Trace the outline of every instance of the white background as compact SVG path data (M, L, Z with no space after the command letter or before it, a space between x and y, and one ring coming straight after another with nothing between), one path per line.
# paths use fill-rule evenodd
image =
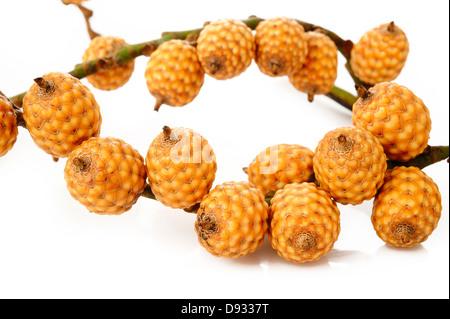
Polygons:
M442 216L437 229L426 242L412 249L396 249L388 247L376 236L370 221L372 200L357 206L341 206L341 233L333 251L315 263L294 264L279 257L267 241L255 252L239 259L217 258L207 253L198 243L194 228L195 215L167 208L158 202L143 198L128 212L120 216L101 216L90 213L68 194L63 175L65 160L54 163L49 156L35 146L26 130L20 128L18 140L13 149L0 160L0 298L449 298L449 166L445 160L424 170L440 186L443 207ZM265 147L280 143L297 143L313 149L326 132L337 127L351 125L351 113L325 96L317 96L314 103L307 102L306 95L295 90L286 78L272 78L262 75L254 63L242 76L226 81L217 81L207 76L199 96L190 104L182 108L162 107L159 113L153 111L154 99L148 92L144 81L145 56L136 59L135 73L129 83L118 91L102 92L91 87L101 108L103 118L102 135L121 138L145 155L149 145L164 125L189 127L207 137L217 155L218 169L215 184L247 179L242 170ZM430 110L433 124L430 145L448 145L449 81L449 1L262 1L229 0L225 1L136 1L91 0L84 4L95 11L91 27L101 34L123 37L129 43L139 43L158 38L163 31L184 30L201 27L204 22L222 18L244 19L251 15L263 17L286 16L317 24L332 30L342 37L356 42L366 30L392 20L406 32L410 42L408 62L396 82L408 87L423 100ZM0 38L0 90L10 96L26 91L35 78L51 71L69 71L78 63L89 41L82 15L75 6L64 6L59 0L1 1ZM339 73L336 85L353 92L353 82L344 67L344 58L339 54Z

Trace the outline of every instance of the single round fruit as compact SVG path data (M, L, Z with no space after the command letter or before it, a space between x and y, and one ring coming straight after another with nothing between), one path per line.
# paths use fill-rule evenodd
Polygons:
M199 62L196 49L186 41L182 40L170 40L160 45L151 55L146 67L145 74L146 81L149 92L155 97L156 102L154 109L158 111L161 105L164 104L175 107L180 107L192 102L199 93L204 81L204 71Z
M285 185L296 182L299 183L312 181L314 177L313 164L314 153L309 149L303 146L292 144L279 144L267 148L259 154L247 168L248 180L253 185L261 190L265 196L273 196L276 191L283 188Z
M15 143L17 139L18 133L17 121L13 106L11 102L0 92L0 157L4 156L11 150Z
M253 34L251 29L241 21L229 19L222 19L210 23L205 26L200 33L197 42L197 50L200 63L207 74L216 79L221 80L230 79L239 75L249 67L255 55L255 46Z
M153 193L158 201L167 206L174 208L186 209L190 208L201 201L211 188L214 181L217 168L216 157L210 145L206 139L199 134L190 129L181 127L171 128L165 126L162 132L154 139L149 148L145 159L149 183Z
M93 137L83 143L73 150L66 163L64 175L70 195L82 204L91 212L99 214L112 215L119 215L129 210L136 202L144 190L146 183L146 171L143 157L133 148L122 140L110 137L105 138Z
M405 162L415 157L423 152L428 145L431 128L431 120L429 110L420 98L407 88L398 84L390 82L384 82L375 85L366 91L360 87L360 96L353 106L353 111L352 120L354 125L370 132L379 140L383 147L388 159Z
M392 246L399 247L409 247L426 241L438 225L442 210L441 197L438 187L433 180L417 167L408 167L398 166L387 171L384 183L374 200L372 215L371 219L376 233L383 241Z
M328 132L316 147L313 165L316 179L322 188L328 191L335 200L342 204L351 204L356 205L373 198L376 193L378 188L382 185L385 172L387 167L386 156L380 143L371 133L360 128L354 127L342 127Z
M340 231L340 213L336 204L332 199L329 193L319 188L313 183L294 183L288 185L281 190L277 191L271 202L269 217L270 218L269 239L273 247L281 257L289 261L300 263L310 262L317 260L331 251L338 238Z
M197 234L199 243L203 247L214 256L235 258L246 255L256 250L263 243L268 227L268 205L261 191L250 184L246 182L227 182L217 186L201 201L195 224L195 230Z
M262 73L274 77L287 75L303 65L306 60L307 48L307 44L305 32L303 26L298 23L293 19L282 17L267 19L260 22L255 29L255 38L256 50L255 61Z
M103 69L98 67L99 68L97 72L91 75L87 76L87 80L96 88L102 90L114 90L119 88L128 82L134 71L135 61L133 59L124 63ZM107 59L128 44L123 39L112 36L98 36L93 39L88 47L85 51L82 57L82 61L85 62L101 58L105 58Z
M392 22L381 25L366 32L361 38L353 47L351 51L350 65L353 72L362 82L373 85L380 82L391 81L397 78L405 64L409 53L409 43L404 31Z
M91 137L99 136L102 120L99 107L94 96L91 92L88 87L82 84L80 80L68 74L64 73L53 72L45 75L34 80L35 82L26 93L23 99L23 117L27 128L32 138L37 145L47 153L51 155L55 158L61 158L68 157L70 152L84 141Z
M308 46L308 53L306 59L306 61L302 67L296 69L291 73L289 75L289 80L296 89L307 94L308 94L308 99L311 103L314 99L314 95L325 94L329 92L334 86L335 81L337 77L338 51L334 42L325 34L318 32L311 31L306 33L306 38Z

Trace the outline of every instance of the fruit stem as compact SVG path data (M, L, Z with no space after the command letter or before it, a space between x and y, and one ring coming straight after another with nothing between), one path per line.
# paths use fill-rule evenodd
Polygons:
M338 87L334 86L326 96L331 99L343 106L347 109L351 111L352 111L353 105L357 100L358 98L352 94Z
M389 160L387 162L389 170L397 166L414 166L422 169L430 165L434 164L443 160L447 159L448 163L449 155L449 146L427 146L423 153L412 159L406 162L404 162Z
M79 79L84 78L99 71L99 66L108 67L112 67L116 65L122 65L131 60L141 56L150 56L153 51L161 44L172 39L195 41L203 28L181 31L163 32L161 38L141 43L128 45L123 47L115 53L111 55L112 62L105 64L101 62L102 58L92 60L77 64L73 70L68 73ZM353 44L351 40L344 40L332 31L326 29L316 25L302 21L295 20L304 27L305 31L318 31L327 35L335 42L338 49L348 61L349 60L351 51ZM351 110L353 95L341 89L335 88L327 96L347 108ZM247 19L240 20L244 23L251 29L255 30L258 24L265 19L251 16ZM22 107L23 98L26 92L15 95L10 98L18 107ZM351 71L351 73L356 82L356 79Z

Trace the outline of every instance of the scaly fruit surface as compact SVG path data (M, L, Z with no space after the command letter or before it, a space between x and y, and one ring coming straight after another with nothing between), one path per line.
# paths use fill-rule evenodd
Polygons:
M361 38L353 47L351 51L350 65L353 72L363 82L373 85L380 82L391 81L397 78L405 64L409 53L409 43L404 31L392 22L390 23L381 25L366 32Z
M17 139L18 133L17 121L13 106L9 100L0 92L0 157L6 155L11 149L14 145Z
M255 55L255 46L254 37L251 29L245 25L242 21L229 19L222 19L210 23L204 27L199 36L197 42L197 50L200 62L203 68L207 74L216 79L221 80L230 79L239 75L249 67Z
M258 155L248 167L247 171L248 177L248 181L263 192L267 196L273 195L277 190L282 189L285 185L296 182L298 183L311 181L314 177L313 162L314 153L309 149L303 146L294 144L279 144L267 148Z
M136 202L146 186L146 171L143 157L133 148L122 140L110 137L105 138L93 137L83 143L73 150L66 162L64 174L68 189L73 198L85 206L90 212L108 215L119 215L129 210Z
M216 158L211 146L204 137L190 129L178 127L172 129L165 126L162 133L157 136L150 145L145 159L147 170L149 183L156 198L163 204L172 208L176 208L185 209L190 208L201 201L211 188L215 178L215 174L217 169Z
M280 76L284 76L292 72L303 65L306 60L307 48L307 43L304 28L298 23L295 20L283 17L278 17L267 19L260 22L255 29L255 40L256 48L255 61L262 73L273 77Z
M134 71L135 61L133 59L123 64L118 65L105 69L100 69L94 74L87 76L87 80L96 88L102 90L114 90L119 88L128 82ZM127 45L126 40L112 36L98 36L93 39L88 47L85 51L82 57L82 61L85 62L110 56L118 51Z
M435 229L441 216L442 205L441 204L441 195L437 186L432 179L417 167L408 167L398 166L387 171L384 184L380 189L374 201L371 220L376 233L383 241L392 246L399 247L409 247L426 241Z
M431 122L430 113L423 101L407 88L398 84L390 82L384 82L375 85L367 91L362 91L361 95L353 106L353 111L352 120L354 125L370 132L379 140L383 147L388 159L405 162L415 157L423 152L428 145L431 128Z
M380 143L371 133L363 129L355 127L342 127L328 132L318 144L315 151L315 155L313 161L313 165L315 176L321 187L329 192L336 201L342 204L351 204L356 205L361 203L374 197L378 188L382 185L385 172L387 167L386 156Z
M197 234L199 243L203 247L214 256L235 258L246 255L256 250L263 243L268 227L268 205L262 192L247 182L227 182L217 186L201 201L195 224L195 230Z
M308 100L312 102L315 95L328 93L334 86L335 81L337 77L338 51L334 42L325 34L318 32L311 31L306 33L306 38L308 46L308 53L306 59L306 61L302 67L296 69L291 73L289 75L289 80L296 89L307 94L308 94Z
M273 247L281 257L289 261L300 263L311 262L317 260L331 251L338 238L340 231L340 213L336 204L332 199L329 193L318 187L313 183L293 183L276 192L271 201L269 217L270 221L269 239Z
M160 45L151 55L146 67L145 74L146 81L149 92L154 96L156 100L155 108L156 112L162 104L164 104L175 107L180 107L192 102L199 93L204 81L204 71L201 66L198 57L196 49L186 41L182 40L170 40Z
M99 107L94 96L89 89L76 78L68 74L53 72L36 79L35 82L26 93L23 99L23 117L27 128L35 143L46 152L56 158L61 158L68 157L70 152L77 146L89 138L99 135L102 121Z

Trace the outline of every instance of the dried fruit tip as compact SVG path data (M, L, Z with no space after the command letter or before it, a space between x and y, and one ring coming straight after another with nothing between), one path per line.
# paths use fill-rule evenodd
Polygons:
M392 232L395 237L400 239L401 240L403 244L407 244L413 240L415 233L415 232L414 228L410 225L406 223L401 223L392 228Z
M73 162L74 166L81 172L85 172L89 170L91 165L91 159L85 156L78 156L80 157L75 157L72 162Z
M395 25L394 21L392 21L388 24L387 28L388 32L392 32L391 33L395 32Z
M304 251L304 252L312 250L316 245L316 237L311 234L308 232L302 232L294 235L294 238L293 243L300 251Z
M213 215L208 214L204 214L198 219L197 228L198 232L202 239L206 240L214 233L218 230L219 225L216 219Z
M163 128L163 132L166 139L170 139L172 130L171 129L169 126L164 126Z
M371 95L371 93L368 89L361 85L355 85L355 87L359 96L364 100L368 100Z
M42 77L37 77L39 78L35 78L34 81L41 89L45 91L45 93L50 93L52 92L54 88L52 84L48 81L46 80Z

